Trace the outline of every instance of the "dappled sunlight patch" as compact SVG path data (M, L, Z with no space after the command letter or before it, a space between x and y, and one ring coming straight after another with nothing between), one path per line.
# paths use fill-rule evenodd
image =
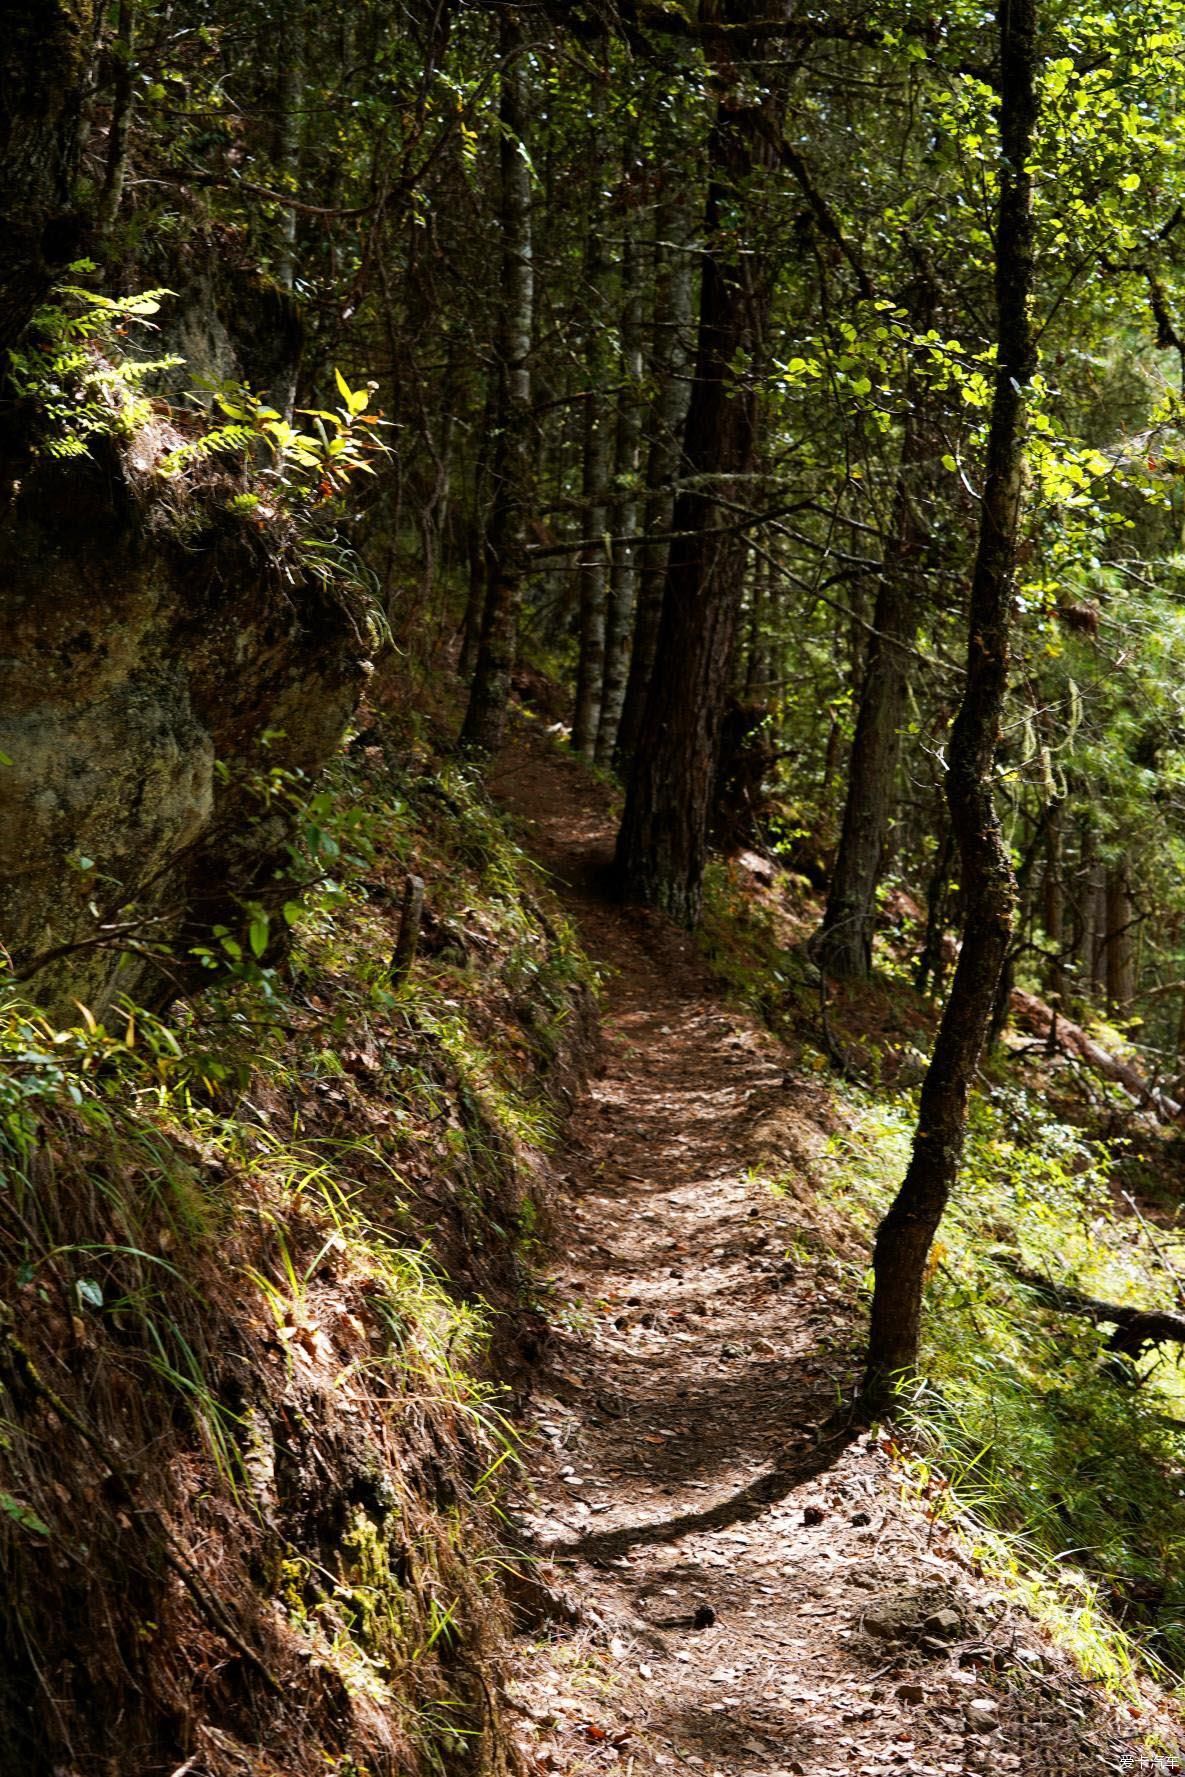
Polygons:
M1112 1302L1172 1307L1177 1297L1165 1264L1178 1243L1151 1241L1110 1188L1111 1159L1104 1147L1053 1117L1036 1094L998 1086L975 1099L961 1182L931 1254L923 1363L927 1381L911 1400L907 1419L917 1452L907 1469L936 1514L956 1519L990 1564L1013 1577L1040 1618L1054 1624L1091 1675L1117 1685L1136 1684L1140 1671L1175 1680L1185 1666L1185 1599L1180 1578L1185 1558L1185 1412L1176 1352L1151 1352L1136 1364L1106 1352L1106 1336L1081 1317L1049 1310L1017 1272L1069 1283ZM871 1234L905 1169L914 1119L913 1104L848 1094L853 1130L836 1142L832 1161L843 1207Z

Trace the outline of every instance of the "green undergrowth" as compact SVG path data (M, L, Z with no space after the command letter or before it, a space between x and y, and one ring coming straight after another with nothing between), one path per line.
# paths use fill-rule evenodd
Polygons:
M1185 1267L1185 1232L1147 1230L1116 1204L1108 1149L1054 1116L1039 1095L1018 1084L997 1085L972 1099L969 1135L960 1183L931 1254L924 1320L923 1373L905 1418L916 1445L912 1475L937 1518L958 1517L991 1565L1019 1581L1036 1613L1054 1624L1090 1674L1119 1683L1141 1666L1178 1681L1185 1668L1185 1391L1175 1351L1152 1352L1137 1363L1107 1350L1107 1331L1080 1317L1049 1308L1017 1272L1067 1285L1111 1302L1173 1309L1177 1295L1169 1270ZM827 1193L869 1237L904 1174L916 1113L912 1094L888 1098L846 1089L849 1129L834 1140L824 1176Z
M241 930L218 929L205 948L211 987L162 1018L126 1005L80 1009L77 1023L58 1029L12 991L0 1007L0 1556L6 1576L0 1770L153 1776L195 1759L214 1777L508 1772L516 1767L500 1704L499 1482L516 1453L487 1350L530 1304L528 1256L545 1209L545 1153L580 1062L593 976L562 916L470 776L420 747L396 748L378 720L311 795L298 780L274 777L267 793L301 801L301 838L283 911L245 908ZM407 874L427 884L420 959L401 985L389 973Z
M701 923L697 933L697 945L719 979L733 996L783 1036L792 1038L816 997L815 972L793 945L806 932L795 915L794 903L803 886L800 878L778 869L772 887L764 892L743 875L739 865L713 856L705 872Z
M1106 1349L1110 1329L1048 1306L1018 1272L1056 1282L1104 1300L1150 1308L1179 1309L1178 1277L1185 1279L1185 1228L1138 1219L1119 1187L1132 1177L1130 1139L1103 1140L1098 1130L1130 1124L1131 1104L1095 1080L1082 1104L1053 1099L1018 1058L1006 1057L972 1098L967 1149L960 1181L932 1252L925 1304L922 1384L909 1401L897 1431L907 1485L938 1522L953 1523L986 1569L1009 1580L1091 1675L1122 1689L1148 1674L1177 1687L1185 1670L1185 1388L1176 1347L1149 1353L1136 1364ZM733 993L786 1037L798 1066L817 1072L830 1065L839 1131L809 1168L823 1227L846 1230L836 1256L857 1295L867 1299L872 1279L862 1257L906 1170L917 1112L916 1091L935 1011L897 975L833 1001L826 1032L816 977L792 947L812 927L794 882L780 888L785 910L719 862L709 876L702 947ZM855 1063L860 1083L837 1076L827 1037ZM798 1169L768 1182L802 1200L804 1182ZM1110 1093L1123 1120L1099 1114ZM915 1076L908 1089L898 1083L907 1064Z

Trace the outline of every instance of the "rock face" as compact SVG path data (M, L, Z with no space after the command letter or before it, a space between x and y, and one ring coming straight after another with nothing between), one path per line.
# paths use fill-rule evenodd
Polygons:
M274 537L226 509L233 488L212 479L185 494L151 474L152 460L171 441L142 436L92 459L42 463L31 477L10 484L0 522L0 935L32 997L57 1011L77 998L99 1012L118 992L160 1005L193 976L192 946L217 922L238 923L240 898L266 894L285 855L292 816L260 795L259 776L275 766L315 773L332 752L356 701L366 645L357 618ZM131 926L122 948L94 941L103 925ZM165 966L143 954L148 945L169 952Z

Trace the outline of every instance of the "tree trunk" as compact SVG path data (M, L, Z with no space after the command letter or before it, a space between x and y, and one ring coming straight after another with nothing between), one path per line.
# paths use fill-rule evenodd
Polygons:
M745 670L743 694L747 702L762 701L767 693L770 675L768 643L771 597L773 589L773 567L768 555L756 556L751 566L749 581L748 633L745 650Z
M0 273L0 355L14 345L59 270L83 250L86 220L73 207L73 184L79 152L84 105L90 89L103 8L94 0L13 0L5 7L0 55Z
M1106 867L1100 860L1093 867L1090 890L1091 902L1091 982L1093 995L1100 1002L1105 1002L1107 990L1107 948L1108 920Z
M581 553L579 577L580 637L572 736L572 746L583 758L594 759L604 685L609 562L606 544L612 432L602 391L607 369L605 345L607 258L603 241L603 218L594 213L588 238L586 258L586 284L590 299L588 364L589 393L584 405L583 530L585 545Z
M927 921L924 943L915 978L915 988L922 995L932 990L936 994L942 990L946 969L944 950L948 911L948 900L951 870L954 862L956 849L953 831L948 822L944 827L927 886Z
M1134 955L1134 913L1126 867L1122 861L1107 867L1105 899L1106 911L1106 958L1105 963L1107 1010L1112 1015L1122 1011L1134 997L1135 989Z
M598 764L607 768L613 760L627 685L636 593L636 568L639 507L637 484L641 436L642 326L642 293L639 277L638 256L631 223L627 220L622 262L621 378L615 445L615 538L605 645L605 676L595 756Z
M290 9L286 22L284 53L280 82L279 135L277 158L281 187L295 197L299 195L301 153L303 136L305 53L303 7L299 4ZM295 283L298 212L293 206L281 210L280 229L280 247L276 263L276 280L284 290L291 291Z
M96 231L101 238L108 233L116 221L121 204L127 168L133 109L136 38L136 0L120 0L117 17L116 36L112 51L115 62L111 118L107 146L105 174L96 217Z
M722 716L729 689L743 578L745 544L715 502L721 483L727 496L752 465L757 391L739 363L752 354L763 333L771 297L769 269L758 254L741 251L763 173L779 164L783 93L759 84L769 74L736 31L722 44L707 36L704 43L722 89L708 147L709 176L696 363L684 442L685 483L676 499L664 591L657 660L630 775L615 861L624 897L657 906L688 927L698 920ZM725 6L703 5L705 21L741 26L768 14L767 0L730 0Z
M967 665L963 696L951 734L946 788L951 819L959 849L965 916L963 944L922 1091L911 1162L896 1198L877 1233L874 1260L875 1279L865 1390L872 1403L884 1405L896 1381L916 1370L925 1264L961 1161L970 1084L980 1056L998 978L1009 943L1014 895L1011 862L992 800L992 776L1006 688L1023 469L1024 391L1036 364L1029 314L1033 280L1033 234L1029 158L1037 117L1035 0L999 0L997 15L1000 47L1000 183L996 238L997 359L978 541L970 599Z
M491 757L502 743L517 647L518 620L527 560L527 523L531 493L531 407L530 360L534 307L530 175L524 149L530 100L522 24L510 8L501 14L500 41L501 196L502 224L502 304L499 318L498 423L492 476L493 498L486 540L487 586L477 661L460 742L463 751Z
M481 427L475 446L471 480L471 516L466 539L468 574L467 598L460 628L461 642L456 671L463 682L470 681L475 671L481 639L487 580L489 501L489 489L492 470L490 442L497 428L499 402L498 379L489 379L482 408Z
M1083 992L1088 994L1093 980L1095 881L1095 842L1092 828L1084 822L1080 825L1077 869L1074 883L1075 889L1072 907L1073 939L1073 953Z
M304 139L306 66L306 23L303 2L286 8L284 54L280 79L277 160L280 188L295 198L300 196L302 151ZM298 269L299 211L292 205L281 209L275 271L278 287L291 295L295 288ZM301 368L298 355L288 370L278 402L288 423L293 423Z
M823 921L810 947L812 958L825 973L839 979L867 979L871 972L877 889L884 867L887 841L895 807L901 731L908 689L909 653L919 622L922 588L916 583L916 557L925 532L913 486L931 453L919 415L919 392L914 384L909 391L889 535L885 547L862 680L840 840ZM911 307L914 328L920 332L930 325L934 303L932 286L924 280Z
M466 602L461 627L461 645L457 667L458 675L463 681L472 677L475 668L480 642L486 590L486 546L480 508L474 514L468 542L468 578Z
M1051 808L1046 834L1046 849L1042 888L1043 892L1042 919L1047 944L1052 953L1047 970L1048 993L1057 1011L1064 1009L1065 994L1064 937L1064 911L1062 806L1059 802Z
M687 205L683 193L664 200L659 212L654 317L657 394L651 416L643 545L640 552L634 631L625 698L617 736L615 758L619 771L629 763L637 744L654 665L670 544L663 540L671 530L675 503L674 481L679 468L690 389L687 373L691 356L688 345L693 305L695 258L690 248Z

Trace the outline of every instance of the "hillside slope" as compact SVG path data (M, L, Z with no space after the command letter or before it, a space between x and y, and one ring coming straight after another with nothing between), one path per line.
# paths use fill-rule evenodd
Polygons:
M503 1774L518 1768L501 1703L507 1628L496 1498L516 1443L499 1380L523 1365L533 1323L527 1259L547 1205L547 1149L563 1099L576 1088L591 1036L590 972L545 888L466 775L411 738L407 721L362 732L317 790L278 774L302 838L292 861L291 954L283 970L264 962L266 933L222 928L217 983L163 1020L127 1004L60 1029L9 993L0 1024L0 1549L6 1592L0 1677L0 1771L20 1777L326 1777ZM419 963L407 982L389 976L408 871L428 884Z

